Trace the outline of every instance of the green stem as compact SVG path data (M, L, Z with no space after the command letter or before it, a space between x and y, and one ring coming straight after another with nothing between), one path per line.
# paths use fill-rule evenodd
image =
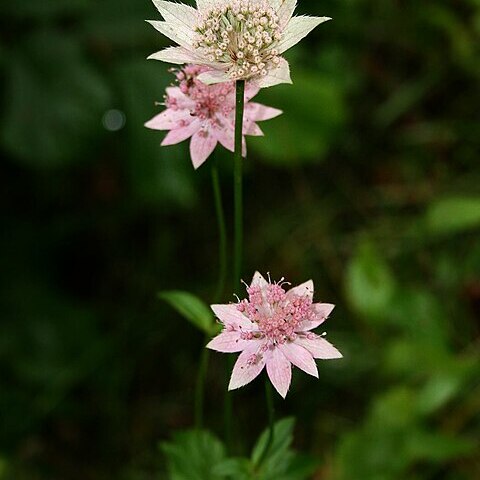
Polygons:
M213 303L217 303L221 300L226 282L227 266L227 237L225 219L218 169L216 165L216 157L212 161L211 174L215 208L218 229L219 241L219 260L217 285ZM195 424L197 431L203 428L205 385L208 368L210 353L209 349L203 348L198 371L195 396ZM211 339L207 336L204 343L206 343Z
M239 294L241 282L243 255L243 158L242 154L243 142L243 128L244 110L245 102L244 98L245 92L245 80L237 80L236 86L235 136L234 161L234 222L233 275L233 288L235 293ZM231 451L232 445L233 402L231 393L227 392L224 401L225 436L227 448ZM227 361L229 377L233 365L231 360Z
M260 458L257 464L257 468L260 468L267 457L273 442L274 438L274 402L272 388L270 382L267 378L265 381L265 392L269 424L269 429L267 442Z
M221 301L225 287L227 271L227 238L225 218L220 183L218 169L215 163L214 163L211 170L212 178L212 185L213 189L216 214L219 238L219 265L217 286L214 298L214 303Z
M235 125L235 142L234 165L234 290L238 295L241 282L243 255L243 159L242 154L243 132L245 80L238 80L236 83L236 102Z

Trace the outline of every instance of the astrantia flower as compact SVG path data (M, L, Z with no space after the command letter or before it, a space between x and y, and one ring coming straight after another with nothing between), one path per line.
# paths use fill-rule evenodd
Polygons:
M331 18L325 17L292 16L298 0L197 0L197 9L186 5L164 1L152 0L165 21L149 21L157 30L177 43L180 46L167 48L152 55L148 58L176 64L194 63L210 66L211 70L202 74L200 78L204 83L210 84L242 79L252 79L262 88L284 83L291 83L289 66L282 54L300 41L316 27Z
M170 130L161 145L171 145L179 143L191 137L190 151L193 164L196 169L203 164L214 150L218 142L230 151L234 152L235 104L235 84L231 82L215 85L206 85L199 80L199 75L209 69L204 66L189 65L175 72L179 84L168 88L165 102L167 109L145 124L146 127L157 130ZM243 129L243 134L257 136L264 134L256 122L274 118L282 113L280 110L249 101L258 93L259 89L248 82L245 91L245 109ZM243 146L243 155L247 154L245 140Z
M342 358L342 354L321 336L311 332L327 319L335 305L329 304L313 303L313 282L309 281L288 291L284 290L285 282L276 283L268 282L257 272L247 290L249 298L236 304L222 305L213 305L212 309L224 326L224 330L208 344L207 348L225 353L241 352L234 367L229 386L229 390L237 389L249 383L259 375L265 366L270 380L280 395L285 398L291 382L291 364L318 378L318 374L315 359L333 359Z

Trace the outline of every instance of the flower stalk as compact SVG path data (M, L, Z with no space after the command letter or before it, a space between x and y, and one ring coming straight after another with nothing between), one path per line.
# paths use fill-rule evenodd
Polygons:
M243 258L243 160L242 156L243 142L243 128L245 97L245 80L236 80L236 99L235 122L235 141L234 164L234 292L239 293L241 283L241 279Z

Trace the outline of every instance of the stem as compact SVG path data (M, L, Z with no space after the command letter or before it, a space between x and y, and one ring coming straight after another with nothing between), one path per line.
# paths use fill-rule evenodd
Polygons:
M215 209L217 220L219 240L219 261L217 285L214 298L214 303L218 303L221 299L226 281L227 267L227 237L225 219L218 170L216 163L216 159L214 157L211 170ZM195 425L197 430L203 429L204 400L205 394L205 384L209 361L210 353L209 349L203 348L200 359L200 364L198 370L195 397ZM210 338L207 336L205 340L208 342Z
M235 137L234 160L234 229L233 288L235 293L239 293L241 280L243 257L243 158L242 154L243 144L243 126L245 99L245 80L236 80ZM225 436L227 448L231 451L232 440L233 406L232 393L226 392L224 403ZM230 375L233 364L230 358L227 362L228 376Z
M218 281L216 291L214 298L214 303L218 303L221 299L224 291L226 281L227 269L227 238L226 227L223 204L217 165L214 163L211 170L212 178L212 184L214 195L215 208L216 212L219 238L219 262Z
M267 442L260 458L257 465L257 468L261 467L263 463L266 459L272 445L274 438L274 403L272 389L271 384L267 378L265 381L265 392L269 424L269 430Z
M235 125L235 142L234 165L234 292L239 293L240 288L243 258L243 174L243 159L242 155L243 141L244 98L245 90L245 80L238 80L236 83L236 102Z

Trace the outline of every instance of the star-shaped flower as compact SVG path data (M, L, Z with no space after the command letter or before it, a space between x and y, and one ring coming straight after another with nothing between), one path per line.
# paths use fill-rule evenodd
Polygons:
M224 330L208 344L207 348L225 353L241 352L234 367L229 386L229 390L237 389L249 383L259 375L265 366L270 380L280 395L285 398L291 382L291 364L318 378L317 366L314 359L335 359L342 358L342 354L331 344L319 335L311 332L326 320L333 309L334 305L313 302L313 282L309 281L288 291L284 289L285 282L275 283L266 280L258 271L247 291L249 298L236 304L222 305L213 305L212 309L224 326Z
M195 65L188 65L176 72L178 85L167 88L165 102L167 109L146 123L145 127L157 130L170 130L162 143L163 146L177 144L191 137L190 148L191 159L195 169L199 168L207 159L219 143L229 150L234 152L235 104L235 86L233 82L229 82L213 85L206 85L198 79L202 72L208 71L208 67ZM247 82L245 93L245 108L243 128L243 135L260 136L264 134L256 122L272 119L281 114L280 110L249 101L259 92L259 88ZM243 155L246 156L246 143L244 138L243 143Z
M161 33L176 42L178 46L170 47L153 54L148 58L176 64L194 63L208 66L212 69L199 77L204 83L211 84L234 80L254 80L260 88L268 87L283 83L291 83L289 64L281 55L306 36L316 27L331 18L327 17L293 16L298 0L197 0L197 9L183 4L157 0L152 0L165 21L148 21Z

